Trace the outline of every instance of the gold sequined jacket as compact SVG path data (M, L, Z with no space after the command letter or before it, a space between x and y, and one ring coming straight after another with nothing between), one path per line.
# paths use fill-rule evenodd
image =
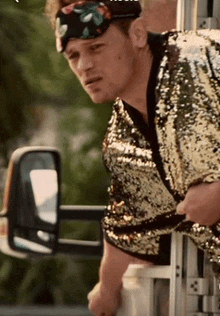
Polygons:
M187 191L190 186L204 182L220 181L220 31L202 31L196 33L191 31L186 33L171 32L164 34L162 44L156 43L158 48L160 44L162 49L158 50L152 49L157 61L151 73L148 88L148 100L149 126L143 122L140 113L120 99L116 100L103 144L103 158L107 169L111 172L110 203L103 221L103 227L106 240L110 243L131 254L148 259L158 255L160 248L160 240L162 236L178 231L191 237L198 247L206 251L212 261L220 262L220 224L210 227L199 225L186 220L184 216L176 214L176 207L179 201L183 200ZM162 52L159 58L158 51Z

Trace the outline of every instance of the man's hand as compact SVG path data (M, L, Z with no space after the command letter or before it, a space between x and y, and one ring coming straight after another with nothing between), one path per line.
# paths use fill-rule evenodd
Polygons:
M94 315L99 316L116 316L116 311L120 303L120 289L114 292L109 290L108 288L102 288L102 286L100 282L99 282L88 295L89 305L89 309Z
M148 25L149 29L153 31L154 32L162 32L177 28L176 27L177 3L177 0L149 0L147 3L145 11L144 16L146 16L146 22Z
M214 224L220 220L220 181L210 183L203 183L189 188L184 200L178 204L177 209L177 214L185 214L187 219L201 225L207 225L209 226Z

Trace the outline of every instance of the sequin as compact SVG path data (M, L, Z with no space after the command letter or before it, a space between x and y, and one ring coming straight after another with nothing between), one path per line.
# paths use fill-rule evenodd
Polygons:
M158 163L154 159L152 144L137 126L127 110L122 100L117 99L113 107L112 115L103 144L103 156L104 162L112 176L110 191L110 205L103 220L103 227L107 240L118 247L133 254L143 254L154 255L158 254L160 235L171 233L175 230L190 236L196 245L207 252L211 261L220 262L220 224L216 224L212 228L189 222L176 214L177 201L174 197L176 193L182 200L190 186L203 182L211 182L220 180L220 157L218 153L220 146L220 90L219 86L220 74L220 31L214 30L195 33L191 31L186 33L170 32L168 38L164 55L160 65L156 90L155 126L157 137L159 154L170 190L165 186L158 168Z

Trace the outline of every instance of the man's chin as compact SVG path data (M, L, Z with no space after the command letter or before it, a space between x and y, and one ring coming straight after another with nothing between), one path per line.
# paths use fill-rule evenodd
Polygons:
M90 97L93 102L97 104L106 103L112 102L116 99L112 97L112 98L109 97L100 93L101 94L97 93L93 93L95 94L89 94Z

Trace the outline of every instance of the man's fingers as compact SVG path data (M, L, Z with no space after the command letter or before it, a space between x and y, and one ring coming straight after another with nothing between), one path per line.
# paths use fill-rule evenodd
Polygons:
M177 206L176 211L179 215L185 214L184 206L184 202L180 202Z

